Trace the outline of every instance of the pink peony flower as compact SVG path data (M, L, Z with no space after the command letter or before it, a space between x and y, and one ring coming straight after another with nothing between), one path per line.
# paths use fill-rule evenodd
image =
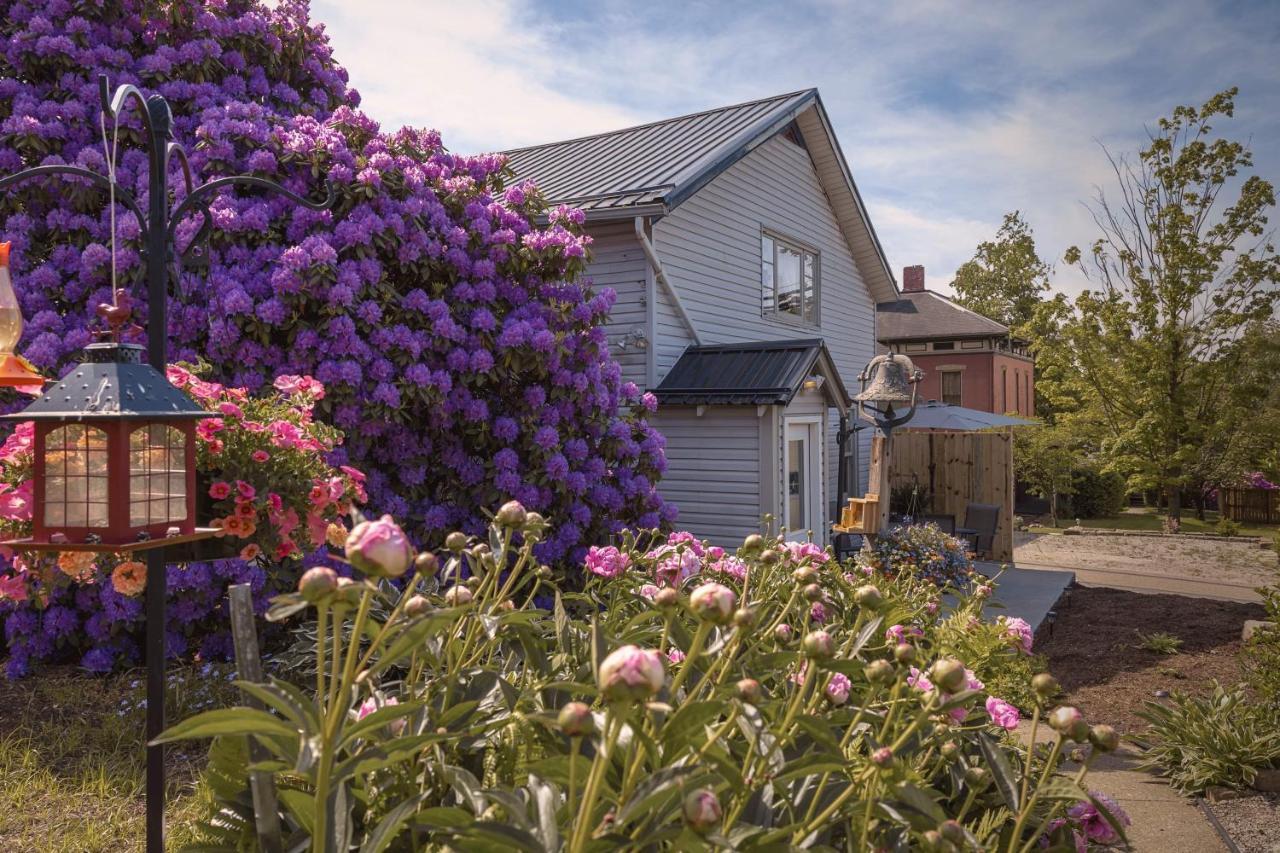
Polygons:
M395 706L399 704L395 697L387 697L380 706L375 698L370 697L362 703L356 713L357 722L372 714L382 708ZM398 718L392 722L390 727L393 735L398 736L405 730L407 722L404 718Z
M687 531L672 532L668 537L666 545L675 547L683 544L697 556L702 557L705 552L702 542Z
M1091 801L1086 800L1077 803L1068 809L1068 817L1079 825L1088 840L1098 844L1113 844L1120 841L1120 836L1108 821ZM1127 814L1114 799L1098 791L1091 791L1089 795L1100 802L1122 827L1131 825L1131 820Z
M899 624L895 624L886 630L885 635L886 641L894 645L906 642L908 637L919 637L924 635L923 630L917 626L906 626Z
M934 686L926 674L916 667L912 666L907 681L908 685L926 693L935 690Z
M851 681L843 673L833 673L826 687L826 694L828 698L833 704L838 706L846 703L849 697L851 688Z
M653 584L646 583L641 586L638 591L638 594L647 599L653 601L657 595L660 588Z
M1031 655L1034 641L1034 636L1030 624L1018 617L1000 616L997 623L1001 626L1003 636L1024 654Z
M828 561L829 557L825 549L813 542L787 542L785 546L792 561L799 562L807 559L813 564L819 565L824 564Z
M1001 699L992 696L987 698L985 705L988 714L995 725L1010 730L1015 729L1021 720L1018 709Z
M681 649L673 648L666 653L667 660L673 664L680 663L686 659L686 654Z
M810 608L810 618L812 621L820 624L825 623L828 615L825 607L822 602L813 602Z
M612 701L635 701L648 699L659 691L665 682L665 670L661 656L657 651L640 648L634 645L624 645L609 654L600 665L597 677L598 684L605 697Z
M384 515L381 519L361 522L355 526L348 536L345 546L347 559L362 572L379 577L398 578L406 572L413 558L413 550L403 532L390 515Z
M601 547L593 546L588 549L584 562L587 569L592 573L600 577L612 579L618 577L624 573L629 566L630 558L615 547L611 546Z

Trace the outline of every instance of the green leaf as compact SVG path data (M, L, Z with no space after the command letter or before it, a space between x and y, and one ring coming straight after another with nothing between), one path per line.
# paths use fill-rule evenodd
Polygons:
M615 822L616 826L624 826L636 814L648 814L657 800L668 792L679 793L682 787L689 787L686 783L689 777L706 772L700 768L692 765L680 765L661 769L651 774L640 783L631 797L618 811Z
M872 636L876 635L884 620L884 616L877 616L861 629L854 642L848 654L855 657L860 653Z
M314 724L318 722L314 708L301 705L288 693L277 686L241 680L237 680L233 684L245 693L277 711L305 732L319 727Z
M299 732L296 727L265 711L241 706L206 711L172 726L151 742L156 744L226 735L276 734L297 737Z
M464 829L454 833L454 837L461 843L455 846L462 850L493 850L499 853L509 853L511 847L529 853L545 853L544 848L530 832L507 824L487 820L474 822Z
M935 799L924 790L908 782L902 782L897 785L895 790L900 801L910 808L930 818L936 824L943 822L948 817Z
M309 836L314 834L314 798L311 793L289 788L280 789L277 795L280 802L293 817Z
M468 825L474 820L474 815L464 809L457 807L433 807L418 812L414 819L414 823L436 828L446 828L451 829Z
M353 741L398 719L413 714L425 707L426 703L422 700L416 700L394 705L386 705L373 712L344 730L343 735L339 742L339 751Z
M670 716L662 727L660 740L665 752L670 752L686 745L690 745L691 736L696 732L700 732L706 724L720 716L726 709L726 704L722 701L703 701L683 704Z
M1010 811L1016 814L1020 811L1018 778L1014 773L1001 746L992 739L990 735L980 731L977 736L980 749L991 773L996 788Z

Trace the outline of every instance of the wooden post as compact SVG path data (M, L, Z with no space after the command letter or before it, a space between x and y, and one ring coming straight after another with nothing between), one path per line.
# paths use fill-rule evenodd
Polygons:
M875 530L887 532L890 518L890 477L892 445L892 436L885 437L878 429L872 440L867 493L877 495L879 499L878 507L879 523ZM864 536L864 550L870 551L875 534Z
M229 589L231 625L239 679L261 683L264 679L254 620L251 590L249 584L234 584ZM272 774L264 771L255 771L249 774L256 828L260 849L269 853L280 853L282 846L276 791ZM264 761L270 758L269 752L252 737L247 737L250 762ZM254 698L245 694L246 703L261 708L262 704Z

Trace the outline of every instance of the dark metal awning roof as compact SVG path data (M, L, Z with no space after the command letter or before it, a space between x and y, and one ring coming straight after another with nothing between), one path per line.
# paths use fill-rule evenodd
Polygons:
M662 403L681 405L724 404L752 405L789 403L808 377L818 373L830 386L830 392L840 406L849 406L849 397L821 338L688 347L654 392Z
M975 431L1002 427L1039 425L1040 421L992 413L930 400L917 406L915 413L909 422L897 429L906 430Z
M156 419L199 419L210 417L208 413L183 392L170 384L164 376L144 361L142 347L128 344L98 343L85 348L84 361L60 380L46 387L43 393L23 411L4 416L3 420L85 420L131 418Z

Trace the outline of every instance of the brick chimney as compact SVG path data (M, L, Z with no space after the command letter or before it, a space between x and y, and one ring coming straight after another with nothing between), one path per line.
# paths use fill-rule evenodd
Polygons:
M903 286L902 288L904 292L919 292L925 290L925 271L923 265L915 265L903 267Z

